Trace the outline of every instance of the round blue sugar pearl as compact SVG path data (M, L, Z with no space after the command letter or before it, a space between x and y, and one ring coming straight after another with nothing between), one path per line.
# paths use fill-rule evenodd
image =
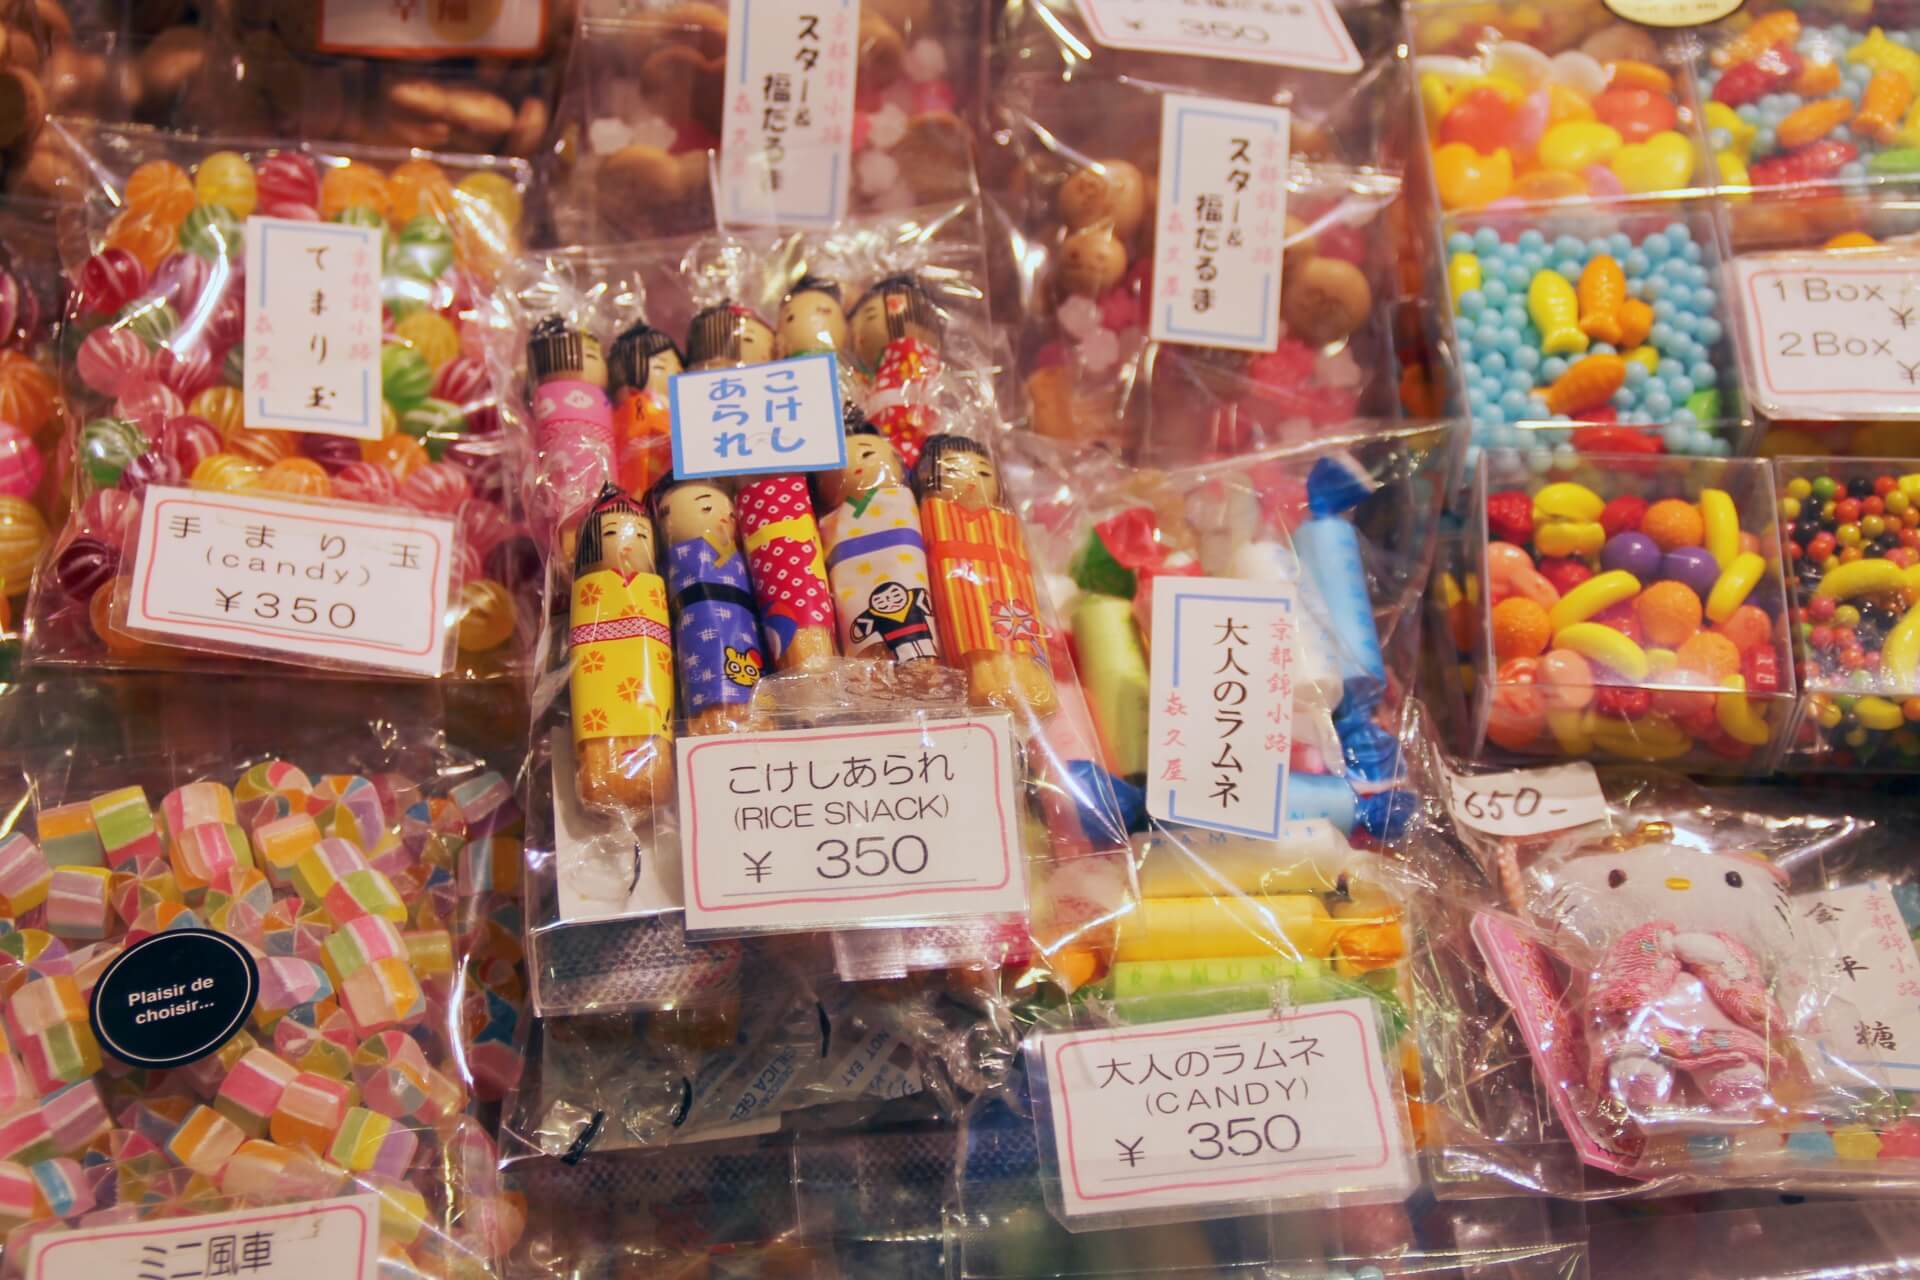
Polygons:
M1524 393L1532 390L1535 384L1535 380L1530 370L1517 368L1510 368L1507 377L1507 386L1512 389L1520 391Z
M1644 276L1651 268L1651 263L1646 253L1636 247L1627 253L1622 262L1623 271L1630 277Z
M1487 302L1496 306L1504 304L1511 294L1504 281L1497 279L1483 280L1482 293Z
M1566 372L1569 366L1567 361L1562 357L1556 355L1543 359L1539 371L1542 380L1549 382L1556 380Z
M1613 394L1610 401L1613 407L1618 410L1626 410L1632 408L1636 402L1636 393L1632 390L1624 386Z
M1505 269L1502 276L1509 288L1515 290L1526 290L1530 284L1532 275L1523 266L1516 264Z
M1672 246L1663 235L1656 234L1648 237L1641 245L1641 250L1651 263L1662 263L1671 256Z
M1650 376L1645 366L1637 361L1629 361L1625 373L1625 386L1630 387L1636 387L1645 382Z
M1769 124L1761 124L1757 128L1752 141L1752 152L1757 155L1764 155L1772 152L1776 146L1776 137L1774 128Z
M1661 432L1662 438L1670 451L1677 452L1682 452L1686 450L1691 433L1688 428L1680 425L1667 425Z
M1500 246L1500 239L1498 233L1491 228L1483 227L1473 234L1473 246L1482 254L1488 253Z
M1665 349L1675 340L1676 334L1672 326L1661 321L1656 323L1650 328L1649 339L1657 348Z
M1525 392L1510 389L1502 394L1499 402L1501 410L1510 417L1521 417L1526 411L1529 404Z
M1615 232L1607 237L1607 251L1617 258L1622 258L1632 250L1632 240L1623 232Z
M1652 304L1652 312L1657 321L1672 321L1679 309L1672 297L1665 297Z
M1536 228L1530 228L1523 231L1517 238L1516 243L1521 249L1534 249L1539 248L1545 244L1544 234Z
M1584 250L1584 245L1577 237L1563 234L1555 239L1553 249L1555 256L1562 258L1579 258Z
M1665 391L1655 389L1647 392L1643 398L1642 407L1646 413L1657 419L1662 419L1671 413L1673 406L1672 400Z
M1750 124L1757 123L1758 109L1753 103L1747 103L1735 108L1735 114L1744 122Z
M1510 356L1511 363L1517 370L1530 371L1537 369L1543 360L1536 346L1518 344Z
M1450 254L1455 253L1472 252L1474 246L1473 237L1464 232L1457 231L1450 234L1447 241L1447 249Z
M1716 369L1710 362L1703 360L1697 360L1689 366L1688 375L1690 380L1696 387L1713 385L1717 380L1718 374Z
M1478 315L1486 305L1486 300L1483 293L1479 290L1468 290L1460 295L1457 301L1457 310L1462 314L1470 317Z
M1589 354L1600 355L1612 355L1619 354L1613 345L1603 342L1590 344Z

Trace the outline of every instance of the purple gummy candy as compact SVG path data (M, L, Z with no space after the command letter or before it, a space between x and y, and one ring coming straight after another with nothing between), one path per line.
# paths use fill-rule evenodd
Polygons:
M330 474L338 473L351 464L362 460L363 456L359 442L351 438L310 432L301 434L300 449L305 456L317 462Z
M88 537L75 538L59 554L52 565L55 585L69 598L83 602L90 600L95 591L113 578L119 566L120 554L104 542Z
M1667 553L1662 560L1659 574L1662 578L1679 582L1688 587L1704 600L1708 596L1718 579L1720 570L1712 554L1702 547L1682 547Z
M1653 580L1661 566L1661 552L1656 542L1649 536L1636 532L1622 532L1608 539L1601 550L1600 561L1602 568L1607 571L1624 570L1644 584Z
M149 485L176 486L183 480L182 463L170 452L155 447L133 458L122 471L118 484L119 488L137 497L143 496Z

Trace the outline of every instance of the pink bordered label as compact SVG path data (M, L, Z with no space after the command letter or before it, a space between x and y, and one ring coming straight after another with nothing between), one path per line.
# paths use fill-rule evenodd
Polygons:
M124 1223L34 1236L27 1245L27 1280L67 1280L80 1276L144 1278L254 1276L279 1280L375 1280L379 1270L379 1196L363 1195L181 1218Z
M1748 393L1754 407L1775 418L1920 418L1920 258L1908 247L1897 250L1874 249L1761 255L1736 259L1732 264L1744 327Z
M221 653L275 656L295 663L433 677L446 671L450 656L449 603L457 530L452 519L358 504L311 502L153 486L146 493L134 535L132 570L116 595L116 621L129 632L163 641L171 647Z
M463 56L528 57L540 53L548 26L551 0L316 0L317 47L321 52L393 59L432 59Z
M1252 0L1229 8L1197 5L1187 0L1077 0L1079 11L1095 41L1106 47L1162 53L1174 53L1348 74L1359 71L1364 63L1332 0Z
M1198 1209L1246 1202L1338 1196L1348 1200L1401 1199L1417 1182L1409 1151L1404 1104L1392 1081L1374 1003L1363 997L1262 1014L1237 1013L1124 1028L1045 1035L1029 1050L1044 1065L1047 1133L1056 1158L1060 1212L1066 1221L1141 1210Z
M1025 914L1028 892L1019 829L1014 749L1009 718L1001 715L687 738L676 741L682 867L688 933L774 932L865 927L933 918Z

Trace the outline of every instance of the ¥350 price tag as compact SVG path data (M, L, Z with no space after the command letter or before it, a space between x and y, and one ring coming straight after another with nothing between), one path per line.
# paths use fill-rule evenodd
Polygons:
M1746 327L1749 396L1755 406L1776 417L1801 418L1920 417L1920 254L1843 251L1839 252L1774 254L1737 259L1733 264Z
M1448 775L1450 808L1458 824L1495 836L1514 837L1548 834L1608 818L1607 806L1592 765L1575 763L1556 767L1474 776Z
M1401 1104L1390 1080L1373 1001L1364 998L1313 1005L1287 1012L1218 1015L1128 1028L1041 1036L1028 1052L1040 1060L1060 1187L1060 1209L1068 1219L1143 1209L1220 1206L1256 1200L1342 1194L1374 1199L1403 1195L1414 1183Z
M679 739L676 743L686 925L689 932L790 931L858 927L908 919L1025 913L1027 898L1014 780L1014 754L1009 721L1004 715Z
M1110 48L1184 54L1350 74L1361 69L1363 62L1332 0L1248 0L1232 5L1197 3L1193 0L1078 0L1080 12L1096 42Z

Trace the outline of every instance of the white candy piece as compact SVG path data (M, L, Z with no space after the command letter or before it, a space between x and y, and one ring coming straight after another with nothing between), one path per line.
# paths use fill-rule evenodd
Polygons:
M1507 41L1496 46L1492 53L1489 66L1489 74L1509 79L1528 89L1547 81L1552 73L1553 63L1545 53L1523 42Z
M1084 340L1101 327L1101 316L1099 308L1091 299L1075 294L1060 305L1056 314L1062 330L1075 340Z
M634 130L621 119L602 117L589 122L587 133L589 147L592 154L605 156L618 151L634 142Z
M890 103L869 117L867 140L870 146L884 151L892 149L906 134L909 121L907 113L895 104Z
M1098 328L1081 341L1078 350L1083 367L1090 373L1101 373L1115 366L1119 359L1119 346L1116 335L1103 328Z
M856 162L856 174L860 191L870 196L885 192L900 180L900 166L892 157L881 151L870 150L863 153Z
M1606 71L1598 60L1580 50L1568 50L1552 58L1550 81L1565 86L1586 98L1592 98L1604 91L1607 81Z
M1447 55L1425 55L1415 59L1415 70L1417 75L1433 75L1443 79L1460 80L1477 78L1483 73L1476 64L1465 58Z
M915 82L922 83L939 79L946 74L948 67L947 55L943 46L932 38L923 38L916 41L907 51L904 62L904 69L909 79Z

